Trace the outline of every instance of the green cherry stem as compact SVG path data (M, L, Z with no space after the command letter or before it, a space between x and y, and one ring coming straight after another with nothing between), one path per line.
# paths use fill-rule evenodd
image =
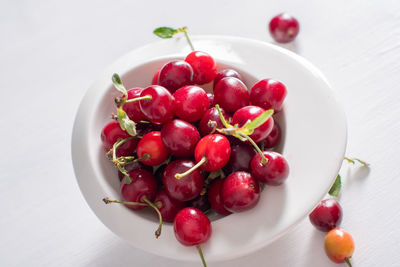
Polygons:
M175 174L175 178L177 179L181 179L182 178L185 176L190 174L197 169L202 165L207 162L207 159L204 155L199 162L191 168L185 172L184 173L180 173L179 175L179 173Z
M146 95L144 96L135 98L126 100L124 103L129 103L138 101L142 100L146 100L148 102L152 100L152 96L150 95Z
M268 160L264 155L262 151L254 141L247 135L240 133L238 135L243 138L244 138L249 141L260 155L262 159L261 163L265 166L267 164Z
M220 108L218 104L216 105L215 106L216 110L217 109L220 119L222 123L226 128L230 128L232 127L226 120L222 113Z
M205 261L203 253L200 245L196 245L196 247L198 251L203 264L203 267L207 267L207 265Z
M344 161L345 160L350 163L355 164L356 161L363 165L364 166L369 166L370 164L364 161L357 158L354 158L344 157Z
M180 32L183 32L186 38L188 43L191 48L192 51L195 51L194 47L188 34L187 27L185 26L177 30Z
M345 258L344 261L349 265L347 266L352 267L352 265L350 261L350 258Z

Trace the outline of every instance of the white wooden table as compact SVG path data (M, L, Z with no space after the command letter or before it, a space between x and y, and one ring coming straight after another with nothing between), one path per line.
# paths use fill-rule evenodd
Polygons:
M74 177L70 153L70 139L75 112L85 91L107 65L128 51L156 40L151 31L158 26L188 26L192 34L215 34L243 36L270 42L271 38L266 30L267 21L275 14L286 11L296 16L301 23L301 31L295 44L286 46L308 59L323 71L335 89L347 113L349 130L347 155L360 157L371 163L371 170L344 165L341 172L344 180L341 202L344 209L343 227L353 234L356 244L353 266L400 266L400 166L400 123L400 2L395 0L279 1L266 0L254 1L176 1L105 1L53 1L49 0L27 1L2 0L0 4L0 68L1 146L0 201L1 205L0 228L0 266L72 266L76 267L121 266L152 266L180 267L189 264L159 257L133 248L115 236L99 222L83 200ZM261 251L237 260L209 265L216 267L249 266L337 266L328 260L323 251L323 233L317 232L305 218L297 228Z

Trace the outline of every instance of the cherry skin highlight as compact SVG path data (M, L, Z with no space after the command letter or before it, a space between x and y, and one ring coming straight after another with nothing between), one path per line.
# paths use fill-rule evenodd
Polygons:
M176 215L179 211L185 207L185 203L172 198L168 195L165 189L160 189L157 193L154 200L154 203L157 207L162 215L163 221L168 222L173 222Z
M178 89L184 86L193 84L193 70L191 66L186 62L182 60L174 61L169 62L162 67L159 73L158 84L168 89L172 94Z
M251 171L255 178L264 183L270 185L279 185L283 183L287 178L289 174L289 166L285 158L280 154L276 152L272 151L263 151L263 155L267 158L267 163L263 166L262 159L260 153L255 155L251 162Z
M162 141L161 136L161 132L157 131L152 132L148 133L142 137L138 144L136 151L138 158L143 158L147 156L150 158L141 160L143 164L151 166L155 166L160 164L164 162L168 156L168 152L167 148Z
M141 92L140 97L148 96L152 96L150 100L140 100L139 102L141 110L148 120L155 124L163 124L169 121L173 118L174 113L174 99L168 90L161 86L157 85L153 85L146 88Z
M114 143L121 139L125 139L131 137L126 131L122 130L118 122L116 121L110 121L102 130L101 135L101 139L104 149L106 152L110 151L113 147ZM117 157L126 156L132 155L138 143L138 139L134 138L127 141L118 148L116 152Z
M290 42L294 40L298 34L300 29L298 21L292 16L286 13L283 13L276 16L270 21L269 26L269 30L271 35L276 42L281 43L286 43Z
M204 52L198 51L194 51L187 55L185 59L186 62L189 63L193 70L194 74L193 79L195 84L202 85L213 81L217 74L217 65L214 59L208 54Z
M201 119L204 114L207 110L209 105L209 100L206 93L202 88L195 86L186 86L177 90L173 95L175 99L175 115L183 120L190 122L194 122Z
M285 98L287 94L287 90L285 86L281 82L271 79L265 79L256 83L251 89L250 97L250 101L252 105L258 106L266 110L269 109L273 109L275 113L281 111Z
M214 100L216 104L218 104L228 112L232 113L241 108L249 104L249 96L250 98L249 92L246 86L243 82L236 78L232 77L227 77L220 80L216 85L214 89Z
M319 203L315 209L310 213L309 218L311 222L318 230L322 231L327 232L339 226L342 219L342 209L340 205L336 200L332 199L325 199Z
M226 209L225 209L221 196L221 188L224 181L225 180L220 179L215 181L211 184L211 185L208 191L208 199L212 207L219 215L228 215L232 213Z

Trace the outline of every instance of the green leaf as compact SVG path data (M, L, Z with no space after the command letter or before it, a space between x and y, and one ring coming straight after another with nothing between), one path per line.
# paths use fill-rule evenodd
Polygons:
M252 134L252 131L263 124L264 123L273 115L274 111L273 109L269 109L254 119L254 120L247 123L245 125L243 128L247 128Z
M121 92L124 96L124 100L126 100L128 96L126 88L125 88L119 75L115 73L114 73L112 77L112 81L116 89Z
M118 108L118 121L120 125L121 129L122 129L126 131L132 136L136 136L137 132L136 131L136 123L129 118L126 113L122 108Z
M338 174L336 179L334 183L329 191L329 194L332 196L337 197L339 195L341 188L341 176Z
M132 183L132 179L127 175L126 175L124 180L125 184L129 184Z
M165 39L174 37L172 36L180 31L177 31L179 30L173 28L167 27L159 27L152 32L159 37Z

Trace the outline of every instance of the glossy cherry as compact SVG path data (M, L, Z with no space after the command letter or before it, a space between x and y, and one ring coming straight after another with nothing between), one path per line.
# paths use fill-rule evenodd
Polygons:
M195 84L202 85L213 81L217 74L217 65L214 59L208 54L204 52L198 51L194 51L189 53L185 59L186 62L190 64L194 72L193 80Z
M157 85L153 85L146 88L141 92L140 97L150 97L151 99L140 100L139 102L141 110L148 120L155 124L163 124L169 121L173 118L174 113L174 98L168 90L161 86Z
M161 133L162 140L165 145L168 149L169 153L175 156L180 157L186 157L193 156L194 150L197 143L200 139L200 135L197 129L191 124L185 121L177 119L174 119L168 123L163 126Z
M332 199L326 199L320 202L310 214L309 218L311 222L318 230L322 231L327 232L339 226L342 219L342 209L338 201Z
M214 103L214 94L212 93L207 93L207 96L209 100L209 104L208 109L212 108L212 106L213 108L215 104Z
M236 71L232 69L225 69L220 71L219 71L216 76L214 80L213 86L215 89L216 84L222 79L228 77L232 77L236 78L240 80L242 80L242 79L239 73Z
M157 71L154 75L152 79L152 85L158 85L158 79L160 71Z
M214 89L214 100L216 104L218 104L228 112L232 113L241 108L249 104L249 92L246 86L243 82L236 78L232 77L227 77L220 80L216 85Z
M255 150L252 146L245 143L240 143L231 146L231 153L230 158L228 162L223 169L227 172L225 173L230 173L238 171L243 171L250 172L250 163L253 158L256 154Z
M122 130L118 122L116 121L110 121L102 130L101 135L101 139L104 149L106 152L110 151L113 147L114 143L120 139L124 139L130 137L130 136L126 131ZM138 139L134 138L134 139L129 140L119 147L116 152L117 157L126 156L132 155L138 143Z
M136 102L130 102L126 103L123 105L123 109L131 120L138 122L147 119L145 115L143 113L140 108L139 101L134 101ZM133 88L127 91L128 95L128 100L140 97L140 95L143 90L143 88Z
M221 121L219 114L216 108L214 107L213 107L206 111L206 112L201 119L198 127L200 132L201 136L205 136L211 133L214 129L214 128L218 129L219 128L224 128L224 126ZM226 120L229 121L231 120L230 115L226 113L224 109L220 108L223 115ZM216 122L216 125L210 125L208 121L212 121Z
M168 195L165 189L160 189L157 193L154 200L154 204L156 205L160 212L164 221L169 222L173 222L176 215L179 211L185 207L185 203L172 198Z
M278 15L273 18L272 19L269 24L269 30L271 35L276 42L281 43L287 43L293 41L296 37L298 35L300 26L296 18L286 13L283 13Z
M190 122L194 122L201 119L204 114L207 110L209 105L209 101L206 92L201 88L197 86L186 86L177 90L173 95L175 99L175 115L180 118L186 121Z
M204 212L208 211L211 207L211 206L208 199L208 195L207 193L205 194L201 194L193 200L189 201L186 203L187 207L191 207L196 208Z
M136 151L138 158L148 158L140 161L145 165L154 166L158 165L162 163L166 160L168 156L168 152L167 148L162 141L161 136L161 132L157 131L153 131L144 135L137 145Z
M178 89L184 86L193 84L193 70L191 66L186 62L182 60L173 61L169 62L162 67L159 73L158 84L168 89L172 93Z
M135 162L125 165L124 168L128 173L133 170L140 169L146 170L150 172L152 172L152 167L145 165L141 163L139 162L141 161L135 161ZM125 175L118 170L118 175L120 182L124 177Z
M223 184L224 180L220 179L213 182L208 190L208 199L211 206L218 214L223 215L228 215L232 213L226 209L225 209L221 196L221 188Z
M251 88L250 97L250 101L252 105L258 106L264 109L273 109L275 113L281 111L287 92L285 85L278 81L271 79L265 79L258 82Z
M355 246L354 241L352 237L349 233L344 230L339 228L336 228L329 231L326 236L324 241L324 245L325 251L327 255L333 262L337 263L341 263L345 262L351 267L350 259L353 254Z
M240 127L244 125L248 120L253 120L260 115L266 111L262 108L255 106L247 106L240 109L235 112L232 118L232 125L238 124L239 126ZM263 140L269 135L272 130L274 123L273 117L270 117L267 121L255 129L254 130L253 134L249 136L253 141L257 143L262 141Z
M191 160L184 159L180 160L176 160L169 163L165 169L163 175L163 183L165 188L167 192L171 197L180 201L187 201L191 200L195 198L199 195L202 190L204 183L204 177L203 172L199 169L194 170L189 174L179 179L175 177L176 174L185 172L192 168L196 164Z
M281 138L281 130L277 122L275 121L274 120L274 125L270 133L266 138L264 141L264 147L270 149L275 147L278 146L279 143Z
M252 175L260 181L269 185L279 185L283 183L287 178L289 174L289 166L285 158L280 154L276 152L272 151L263 151L263 154L267 160L267 163L264 165L262 162L262 158L260 154L256 154L250 163Z
M246 172L235 172L226 177L222 185L221 194L222 200L226 209L232 212L238 212L250 209L254 207L258 203L260 196L260 186L257 180L250 173Z

